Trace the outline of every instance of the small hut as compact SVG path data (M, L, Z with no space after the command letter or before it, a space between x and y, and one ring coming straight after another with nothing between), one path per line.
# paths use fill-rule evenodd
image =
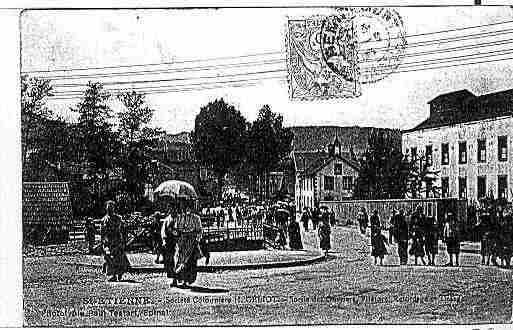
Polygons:
M24 182L22 190L22 219L23 225L24 243L37 244L63 243L68 241L72 218L71 203L68 182Z

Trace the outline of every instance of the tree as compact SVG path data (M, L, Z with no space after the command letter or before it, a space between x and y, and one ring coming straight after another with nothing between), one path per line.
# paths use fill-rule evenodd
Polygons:
M119 150L117 137L113 130L113 125L111 121L114 113L107 103L110 98L110 94L103 89L103 85L97 82L93 83L89 82L81 100L71 111L78 113L78 123L76 124L77 140L77 155L80 165L86 168L87 185L91 190L91 197L95 204L91 206L92 211L99 211L102 207L104 195L108 193L106 189L109 176L113 169L117 150Z
M108 169L112 169L114 154L114 146L116 142L116 137L113 131L113 126L110 121L113 116L113 111L107 103L111 95L103 89L103 85L97 82L93 83L89 82L82 98L75 108L70 109L78 114L78 122L77 127L80 141L80 156L82 161L86 163L90 169L90 176L106 178Z
M217 177L218 185L218 196L221 197L224 177L231 170L237 167L241 162L245 153L245 141L247 133L247 124L246 120L238 110L232 105L227 104L222 98L209 103L205 106L201 108L200 112L195 119L195 128L192 133L193 147L197 160L203 165L211 168Z
M414 159L410 159L410 171L408 181L407 196L413 198L418 198L424 195L424 197L432 197L436 198L441 196L440 188L434 185L438 178L439 171L433 171L427 164L426 155L419 155Z
M411 164L403 154L400 149L400 145L391 133L379 130L371 132L368 142L368 148L360 160L360 171L355 187L354 198L359 199L375 199L404 198L407 190L409 177L412 169Z
M117 98L120 100L124 107L122 111L118 113L119 125L119 136L121 143L122 152L117 162L120 168L122 168L126 188L130 201L129 205L133 207L139 203L144 193L144 185L147 181L151 170L151 157L149 152L154 140L162 131L149 126L154 114L154 110L145 105L145 95L135 91L120 93Z
M21 80L21 128L22 150L22 163L24 180L33 180L39 171L42 162L37 161L37 153L43 145L41 143L45 136L45 122L51 119L52 115L51 111L46 106L47 97L52 96L52 87L49 80L36 78L34 77L30 78L26 75L22 75Z
M283 119L282 115L272 112L268 105L264 105L259 111L257 118L249 128L247 144L247 155L249 164L259 178L260 183L264 177L266 197L269 197L269 173L278 166L281 160L291 151L293 135L292 131L288 128L283 128Z

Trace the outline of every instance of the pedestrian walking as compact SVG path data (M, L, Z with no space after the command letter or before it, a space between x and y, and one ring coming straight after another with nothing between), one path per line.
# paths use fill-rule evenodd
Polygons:
M391 228L392 232L392 236L397 243L398 253L400 260L400 265L406 265L408 261L408 246L409 236L408 225L404 214L404 210L400 209L398 214L393 215L391 221L392 226Z
M304 207L301 215L300 220L303 224L304 231L306 232L309 230L308 226L310 219L310 215L309 211L307 207Z
M320 248L323 252L324 250L324 254L327 258L328 252L331 248L331 228L329 224L329 221L323 220L322 220L318 228L318 233L320 241Z
M125 252L125 243L124 230L123 232L121 217L115 213L115 203L112 201L108 201L105 206L106 214L102 219L102 224L101 235L106 275L111 277L107 280L110 282L121 281L123 274L129 270L130 264Z
M386 242L386 238L381 232L381 228L382 228L379 216L377 210L374 210L372 216L370 217L371 239L371 254L374 258L375 265L378 257L380 259L380 263L382 266L384 255L388 253L385 246Z
M424 229L426 221L421 206L418 206L415 212L411 215L410 226L410 231L412 239L412 244L410 249L409 254L415 257L415 265L418 265L418 259L420 258L423 265L427 265L424 259L425 253L424 247L425 243L424 238Z
M301 238L300 228L299 224L295 219L291 218L290 219L288 227L289 245L290 249L295 250L299 250L303 249L303 246Z
M175 272L175 261L176 245L178 233L176 227L176 220L177 214L175 208L170 208L168 212L168 216L163 221L161 229L162 249L164 268L165 269L167 278L172 279L171 287L177 286L177 280Z
M374 210L372 216L371 214L370 221L371 237L376 236L379 230L380 231L381 229L381 224L379 216L377 210Z
M365 208L363 206L358 213L357 218L357 220L359 224L360 231L362 235L365 235L367 228L369 219Z
M328 213L330 224L332 227L336 225L335 213L334 212L332 208L330 209L329 209Z
M449 261L445 266L452 266L454 265L459 266L460 241L459 232L456 220L456 218L450 210L446 215L446 219L443 232L443 236L447 247L447 251L449 255Z
M239 226L242 226L243 224L243 218L242 213L239 206L237 205L235 208L235 212L236 220Z
M503 245L502 256L502 262L503 266L509 268L511 264L511 259L513 255L513 217L512 210L513 209L509 208L505 210L504 217L504 225L502 231L502 239Z
M200 216L192 212L192 201L185 200L181 202L179 213L176 218L177 244L176 245L177 252L176 265L175 274L181 288L186 288L196 281L197 275L197 260L203 257L203 255L200 246L202 235L202 228Z
M229 223L233 223L234 221L233 210L231 206L229 206L227 211L228 213L228 221Z
M225 226L225 213L224 208L221 207L219 212L220 218L220 226L223 227Z
M311 212L312 220L313 231L317 230L318 225L320 221L321 216L319 208L316 205Z
M150 232L152 249L153 253L156 255L155 259L155 263L160 263L160 257L162 254L162 240L161 235L162 221L163 215L157 211L152 216L152 221L149 228Z
M389 253L388 252L386 246L388 243L387 239L382 233L380 227L375 233L373 240L371 255L374 257L374 263L376 266L378 257L380 261L379 263L382 267L383 265L384 256Z
M490 266L491 253L493 241L493 234L494 234L492 226L491 217L490 211L484 208L480 210L479 219L478 229L480 237L481 249L480 248L481 260L481 265L485 265Z
M503 211L500 207L495 213L495 227L494 242L492 250L492 261L495 266L500 266L502 262L502 255L504 246L503 237L504 222Z
M88 246L88 250L89 254L95 254L95 241L96 229L92 218L88 217L86 217L85 222L85 238Z
M438 253L438 229L434 217L426 217L426 222L424 228L425 246L425 250L427 257L428 261L428 265L435 266L435 258Z

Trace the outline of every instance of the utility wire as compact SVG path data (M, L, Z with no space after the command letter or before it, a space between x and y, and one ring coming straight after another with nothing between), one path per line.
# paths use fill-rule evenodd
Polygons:
M378 69L372 70L366 72L377 73L382 73L391 74L409 72L417 72L422 71L456 67L470 65L489 63L502 61L509 60L513 60L513 57L508 57L508 58L485 60L486 61L479 61L460 63L453 64L440 66L432 66L426 67L424 64L424 67L413 69L404 69L394 70L384 69L386 70ZM193 91L199 91L207 89L213 89L227 87L241 87L245 86L244 84L232 86L228 86L224 85L231 82L228 81L224 82L218 82L213 86L203 86L187 88L171 89L165 90L155 89L147 91L148 94L168 93L172 92ZM70 99L81 98L80 90L74 93L77 94L58 94L54 97L51 97L51 99ZM276 77L269 77L265 79L284 79L285 77L280 76ZM249 85L254 85L258 83L254 83ZM264 80L261 78L255 78L257 79Z
M147 80L126 81L122 81L106 82L102 83L104 86L117 85L135 84L148 83L154 83L174 81L182 81L200 79L212 79L228 77L245 76L250 76L260 74L266 74L270 73L283 72L287 69L277 69L279 70L274 70L258 71L237 73L221 75L215 75L195 77L187 77L167 79ZM74 87L87 86L87 84L73 83L75 84L57 84L53 87Z
M36 70L22 71L22 73L27 74L41 73L64 72L76 71L97 70L127 68L163 65L168 65L184 63L202 62L215 60L234 59L261 56L263 55L286 54L282 51L275 51L273 52L267 52L252 54L233 56L227 56L204 59L186 60L156 63L122 65L104 66L75 68L66 68L47 70ZM464 27L446 30L423 33L390 38L388 40L407 38L444 33L453 32L499 25L513 23L513 21L504 21L495 23L485 24L477 26ZM368 41L362 42L359 44L371 43L375 43L380 41ZM485 32L472 35L475 36L490 33L492 32ZM414 43L412 45L416 45L420 43ZM498 33L503 31L494 31ZM388 49L388 46L383 48ZM378 47L374 50L380 49ZM445 40L446 38L439 40Z

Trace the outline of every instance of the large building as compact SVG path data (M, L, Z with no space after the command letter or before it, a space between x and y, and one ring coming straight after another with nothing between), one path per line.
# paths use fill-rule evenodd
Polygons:
M511 202L513 189L513 155L512 151L513 127L513 90L477 96L467 90L461 90L437 96L429 102L430 111L429 117L414 128L404 131L402 135L402 144L403 152L416 159L425 159L424 163L436 176L433 184L439 188L442 197L453 197L466 198L471 204L485 197L504 198Z

